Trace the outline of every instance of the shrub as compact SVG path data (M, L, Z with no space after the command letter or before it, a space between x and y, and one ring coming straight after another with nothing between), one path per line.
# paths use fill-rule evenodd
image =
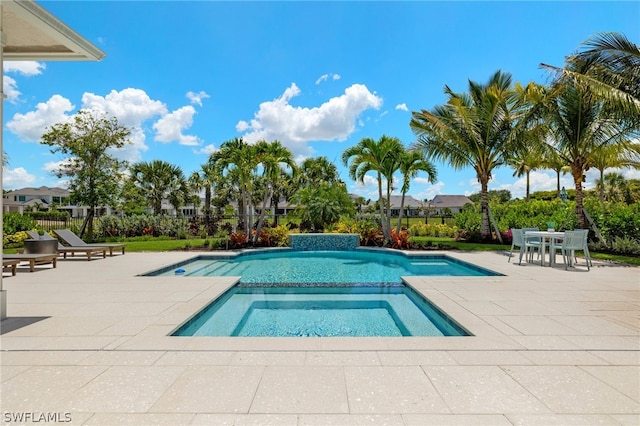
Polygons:
M25 240L30 238L26 231L21 231L11 234L3 234L3 247L6 248L22 247Z
M229 247L233 249L241 248L245 247L248 241L248 237L244 232L240 231L233 233L229 236Z
M454 238L458 230L456 226L449 226L445 224L433 224L415 223L409 227L409 234L412 236L422 236L439 237L443 237Z
M407 231L403 230L398 233L396 233L395 229L391 229L391 238L392 248L399 249L408 249L412 246L409 240L409 235Z
M3 235L14 234L21 231L26 231L34 229L38 226L36 220L29 216L18 213L4 213L3 218Z
M259 235L259 240L262 240L265 245L272 247L284 247L288 246L289 231L286 225L281 225L276 227L270 228L263 228Z

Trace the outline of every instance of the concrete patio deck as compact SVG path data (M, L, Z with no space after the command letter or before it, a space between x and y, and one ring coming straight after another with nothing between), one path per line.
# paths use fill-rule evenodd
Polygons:
M1 322L1 406L3 423L19 424L45 416L70 424L99 425L136 424L252 425L257 424L298 425L540 425L640 425L640 268L595 261L589 273L582 263L566 272L560 264L554 268L508 263L505 253L446 253L451 256L506 274L498 277L409 277L409 283L475 335L471 337L341 338L252 338L168 337L168 333L235 282L233 278L141 277L135 275L197 255L189 252L162 253L131 253L87 262L80 259L61 260L55 270L45 264L32 273L20 267L16 276L4 273L4 287L8 292L8 319Z

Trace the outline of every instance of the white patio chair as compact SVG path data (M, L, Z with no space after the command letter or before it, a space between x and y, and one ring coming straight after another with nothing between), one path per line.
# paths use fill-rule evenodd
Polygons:
M512 244L509 255L508 261L509 263L513 252L516 247L519 249L519 261L518 263L520 266L523 255L527 254L528 249L529 247L525 241L524 234L524 229L511 229L512 237ZM529 255L532 257L532 254Z
M587 267L589 271L592 264L587 244L588 234L588 230L578 229L579 230L565 231L565 234L561 248L565 270L570 266L573 266L573 259L577 263L576 251L581 250L584 254Z

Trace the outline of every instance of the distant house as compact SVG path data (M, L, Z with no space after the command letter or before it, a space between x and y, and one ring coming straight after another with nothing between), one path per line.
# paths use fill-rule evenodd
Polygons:
M437 195L427 204L432 214L441 214L445 213L445 209L449 209L450 212L454 214L460 212L464 206L464 205L469 203L473 204L473 202L467 197L463 195Z
M3 212L15 212L22 213L35 210L48 210L53 207L57 210L64 211L68 211L71 217L86 217L89 208L86 206L79 206L69 203L70 194L68 190L61 188L43 186L38 188L29 187L15 190L3 194ZM99 208L96 214L112 214L110 207Z

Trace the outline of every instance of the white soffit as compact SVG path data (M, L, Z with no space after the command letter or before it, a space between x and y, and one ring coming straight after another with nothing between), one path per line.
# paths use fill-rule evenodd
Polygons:
M39 60L69 60L88 61L101 60L106 54L93 45L32 0L0 0L2 17L3 53L3 60L8 61Z

